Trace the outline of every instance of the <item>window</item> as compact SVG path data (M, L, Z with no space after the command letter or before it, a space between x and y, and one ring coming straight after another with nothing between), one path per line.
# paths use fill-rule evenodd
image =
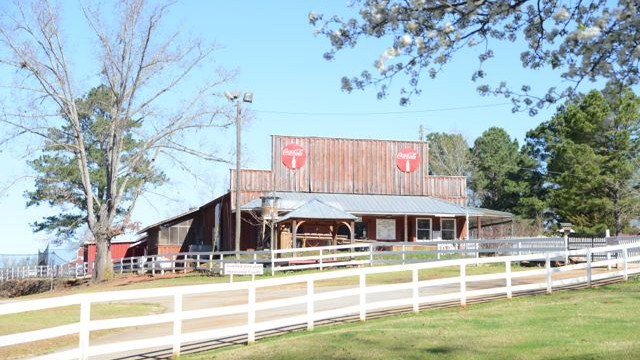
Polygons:
M416 231L417 241L424 241L431 240L431 219L425 218L420 218L416 219Z
M190 219L180 223L164 228L160 228L160 238L159 244L164 245L182 245L188 237L192 224L192 220Z
M355 223L355 238L358 239L368 239L368 235L367 232L368 226L367 222L361 221Z
M441 219L441 227L442 239L445 240L456 240L456 220L454 219Z

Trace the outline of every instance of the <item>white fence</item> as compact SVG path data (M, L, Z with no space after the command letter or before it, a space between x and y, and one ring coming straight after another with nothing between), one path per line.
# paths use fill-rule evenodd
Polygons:
M0 336L0 347L22 344L67 335L80 334L77 348L42 357L52 359L85 359L91 356L119 353L163 346L172 348L173 355L179 355L182 346L192 342L246 335L248 342L254 342L257 332L304 324L311 330L317 321L351 315L355 315L365 321L368 312L375 310L410 307L417 313L422 305L446 301L457 301L463 307L470 298L501 295L511 298L514 293L541 290L550 293L556 288L581 284L591 285L593 281L615 278L626 280L629 275L640 273L640 256L629 256L630 252L640 250L640 244L626 244L565 252L449 260L413 264L369 267L275 278L244 282L82 294L4 304L0 305L0 316L72 305L80 305L79 322L38 330ZM168 297L173 303L172 313L101 320L90 319L93 304L117 301L133 301ZM90 344L90 332L101 330L149 326L163 323L172 323L171 334L162 336L95 345ZM210 299L223 297L230 291L243 291L244 295L239 302L194 310L189 301L195 294L207 294ZM228 322L215 328L208 322L206 327L187 332L183 331L183 322L194 319L221 317L237 314L236 323ZM267 288L272 289L294 284L303 285L297 287L301 293L293 293L288 296L258 301L256 294L257 290ZM380 285L367 283L367 276L400 272L411 273L409 282L396 281ZM441 268L459 267L459 276L435 279L420 279L420 270ZM476 263L504 265L504 271L481 275L467 275L467 267ZM357 276L357 287L318 289L318 282ZM567 256L579 256L588 259L585 263L552 267L551 258L563 258ZM543 260L546 267L512 272L512 264L518 262ZM605 254L608 260L591 261L593 253ZM276 309L292 309L297 306L303 310L296 314L289 311L280 312ZM257 312L271 314L270 318L257 320ZM454 288L447 292L437 292L447 286Z
M82 277L86 276L90 273L93 263L68 263L70 264L52 265L43 265L25 266L0 269L0 282L11 280L31 278L39 278Z
M167 254L126 258L113 260L115 273L138 273L163 274L167 272L185 272L192 269L222 274L224 263L260 263L269 268L272 275L280 271L315 269L322 270L326 268L346 266L417 263L455 257L472 257L521 255L552 252L556 253L569 249L567 241L562 238L518 238L514 239L482 240L445 240L422 242L373 242L334 246L312 247L292 249L235 252L231 251L215 252L195 252ZM94 263L85 263L80 265L70 264L50 268L44 272L26 268L0 269L0 281L32 277L78 277L90 275ZM625 237L621 238L608 238L607 243L611 245L640 243L640 237ZM569 257L564 258L552 257L552 260L569 262Z

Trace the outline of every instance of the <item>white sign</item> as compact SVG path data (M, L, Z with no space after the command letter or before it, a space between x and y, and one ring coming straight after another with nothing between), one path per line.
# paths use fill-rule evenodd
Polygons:
M264 271L263 264L234 263L224 263L224 275L263 275Z
M376 219L376 240L396 240L396 219Z

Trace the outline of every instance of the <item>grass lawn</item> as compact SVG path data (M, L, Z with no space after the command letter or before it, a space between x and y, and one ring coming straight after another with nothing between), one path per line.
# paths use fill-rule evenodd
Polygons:
M417 314L408 314L370 320L366 322L332 326L321 326L310 332L303 331L261 340L250 346L238 346L192 355L184 355L181 359L388 359L634 359L640 358L640 281L636 279L624 283L589 289L559 292L553 294L524 297L481 304L473 304L464 309L455 308L427 310Z
M0 316L0 335L4 335L47 328L73 323L79 321L79 306L67 306L50 310L34 311L16 314ZM78 340L77 335L70 335L46 340L8 347L0 348L0 359L20 358L38 355L64 347L77 344ZM134 303L100 303L92 306L91 316L92 320L105 319L130 316L145 315L164 312L164 308L156 304ZM95 338L118 330L93 331L90 337Z

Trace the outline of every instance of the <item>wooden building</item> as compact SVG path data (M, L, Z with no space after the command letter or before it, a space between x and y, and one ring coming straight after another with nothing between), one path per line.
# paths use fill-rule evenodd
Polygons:
M271 246L278 247L319 245L341 241L373 240L396 241L427 241L437 239L466 239L469 227L476 227L479 233L482 225L510 219L511 214L481 209L466 207L466 177L430 176L428 166L429 142L411 141L344 139L272 135L272 168L268 170L245 169L240 172L241 216L241 249L252 249ZM234 250L235 174L231 169L229 192L200 207L149 226L139 232L147 234L149 255L182 251L211 249L213 245L222 250ZM264 220L262 197L277 199L278 208L273 220ZM275 239L297 239L289 243L270 242L272 226ZM306 218L286 216L303 207Z

